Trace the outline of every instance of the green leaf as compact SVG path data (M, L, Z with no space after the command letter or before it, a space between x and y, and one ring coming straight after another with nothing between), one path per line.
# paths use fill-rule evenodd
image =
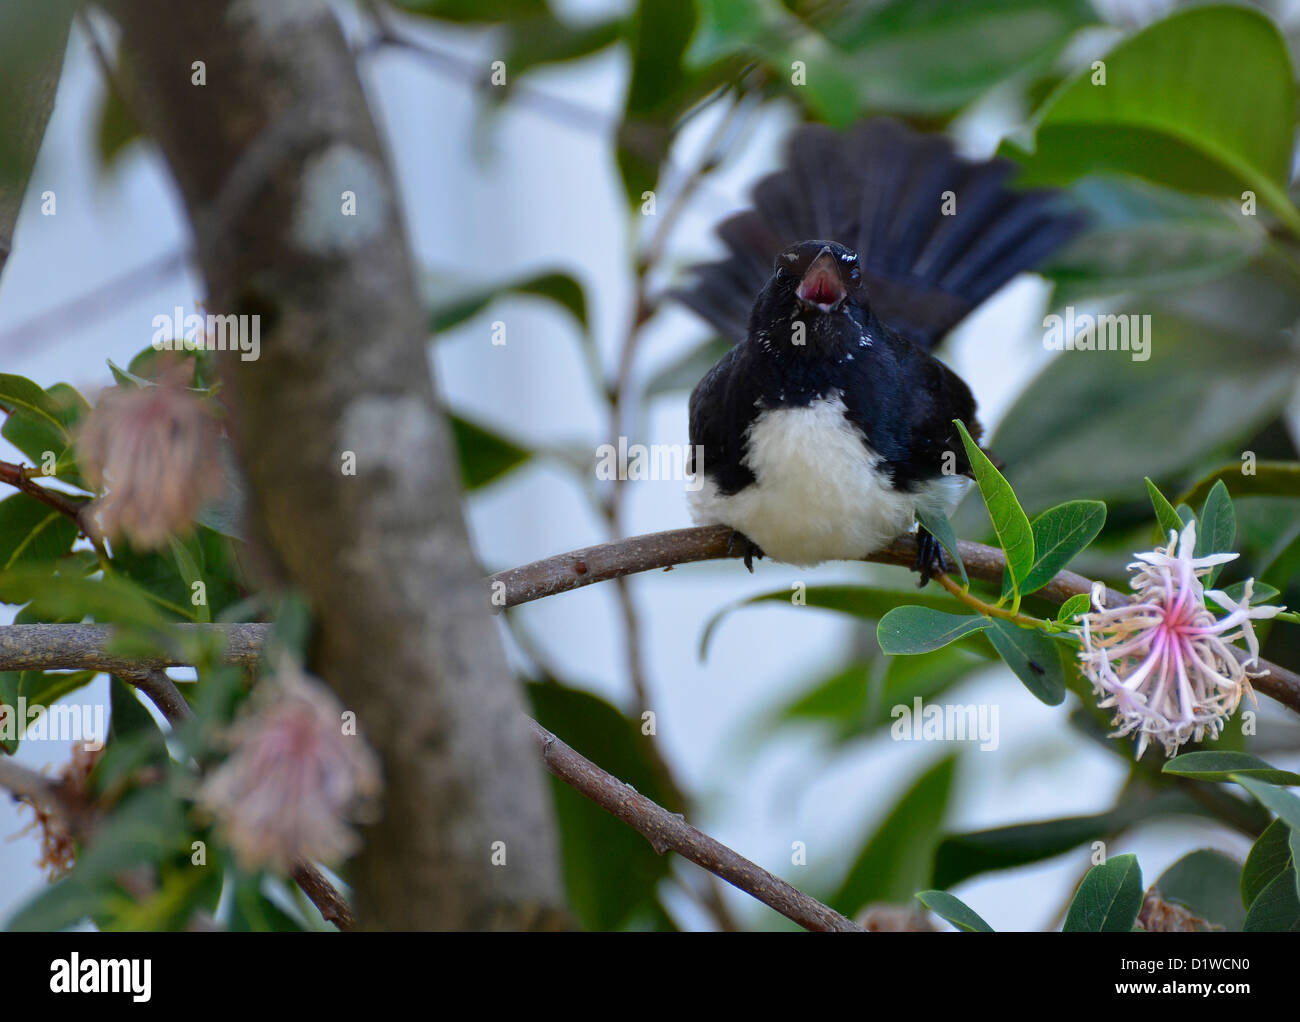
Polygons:
M531 452L496 433L456 415L450 415L450 422L459 457L463 484L467 490L478 489L499 478L530 458Z
M0 672L0 705L8 707L15 707L22 677L22 672ZM7 721L7 710L4 715L0 715L0 724L4 724L4 728L0 730L0 749L7 755L13 755L17 748L19 743L17 736L17 721ZM14 727L14 737L10 738L2 737L9 727Z
M630 51L631 69L622 121L617 132L617 163L629 202L634 209L641 207L644 192L654 190L674 136L673 122L689 106L700 80L683 67L683 57L696 25L696 5L690 0L639 0L628 27L627 38Z
M1245 788L1256 800L1295 830L1300 830L1300 798L1283 789L1249 774L1234 771L1230 776L1231 780Z
M1106 519L1106 505L1101 501L1077 500L1061 504L1047 510L1034 519L1031 525L1034 541L1035 559L1021 587L1021 593L1028 595L1043 587L1081 551L1087 548L1101 531ZM1004 574L1002 595L1005 600L1012 595L1011 579Z
M958 568L964 585L969 585L969 580L960 553L958 542L950 521L944 513L933 514L919 507L916 512L916 518L921 527L927 530L941 545Z
M877 639L882 650L889 655L900 655L926 653L944 646L971 633L989 628L991 620L983 616L950 614L919 606L902 606L891 610L880 619L877 630Z
M1071 622L1078 616L1091 611L1091 594L1081 593L1072 596L1061 605L1058 611L1057 618L1058 622Z
M1106 862L1090 869L1081 883L1070 905L1063 928L1063 932L1131 932L1144 899L1141 875L1135 855L1127 854L1112 857Z
M1276 588L1266 583L1255 581L1252 586L1252 593L1251 606L1257 606L1267 603L1280 595ZM1239 604L1245 595L1245 579L1226 587L1221 591L1232 601ZM1219 605L1212 595L1206 593L1208 601Z
M1300 868L1294 864L1300 863L1300 830L1292 828L1290 830L1288 843L1291 857L1293 878L1297 881L1297 896L1300 897Z
M930 767L908 790L892 808L882 823L866 841L840 887L828 900L829 905L852 917L868 904L879 902L906 903L924 882L942 823L947 811L952 788L956 758L950 755Z
M70 438L65 419L68 410L60 407L50 395L34 382L23 377L0 373L0 409L10 414L21 412L44 423L66 443Z
M1145 482L1156 517L1161 536L1161 543L1167 543L1171 532L1180 534L1185 524L1173 505L1168 501L1153 481L1148 477Z
M1211 782L1224 782L1233 780L1233 774L1254 778L1262 783L1287 786L1300 785L1300 774L1275 768L1257 757L1242 752L1224 752L1202 751L1182 754L1167 761L1162 768L1163 773Z
M1269 17L1239 6L1206 6L1178 12L1120 43L1104 60L1105 85L1094 84L1094 68L1086 67L1053 98L1038 119L1032 156L1025 157L1024 183L1064 183L1081 176L1107 171L1125 172L1189 192L1225 196L1240 202L1243 190L1251 190L1296 233L1300 233L1300 216L1287 197L1296 109L1295 75L1285 42Z
M45 390L38 401L33 393L40 389L26 380L19 384L13 382L22 378L10 378L11 400L7 403L0 397L0 403L9 413L0 434L22 452L30 462L46 475L63 480L83 489L88 489L78 472L74 446L72 442L76 427L89 408L84 398L68 384L58 383ZM22 384L30 384L30 390Z
M77 8L70 0L50 0L41 4L0 4L0 95L6 98L0 106L0 192L20 200L29 180L41 141L35 121L35 112L40 102L39 93L30 93L31 88L53 88L60 75L64 52L67 47L70 21Z
M990 623L988 638L1007 664L1034 697L1048 706L1056 706L1064 701L1066 688L1064 671L1058 646L1052 638L1038 631L1021 628L1002 619L993 619Z
M1300 932L1300 897L1297 893L1297 868L1292 864L1267 884L1250 906L1242 928L1244 932Z
M90 670L59 673L34 671L22 672L18 693L25 698L29 706L39 704L47 707L68 695L86 686L98 676L99 672Z
M512 294L544 298L567 310L585 331L588 327L587 308L583 288L573 276L558 272L544 272L509 282L485 286L442 280L437 285L430 320L430 330L435 334L442 334L474 317L499 298Z
M1273 418L1293 393L1300 365L1293 349L1272 331L1274 321L1227 325L1190 315L1189 310L1144 302L1116 314L1151 315L1149 360L1135 362L1123 351L1062 351L1022 390L988 444L1007 464L1006 474L1024 507L1037 510L1073 497L1127 501L1145 477L1170 478L1203 461L1206 452L1245 442L1253 432ZM1250 291L1267 289L1259 279L1230 278L1218 286L1199 289L1197 297L1235 319L1272 306L1274 299L1282 306L1278 319L1300 317L1300 302L1271 290L1254 300ZM958 515L955 524L960 534L977 530ZM1217 386L1206 390L1205 380L1214 379ZM1090 409L1086 416L1076 414L1081 406Z
M959 899L945 891L935 890L926 890L915 895L916 899L926 907L957 928L967 932L994 932L992 928L973 910Z
M233 885L233 895L231 899L229 930L239 932L301 932L305 929L300 922L288 914L263 892L266 881L262 873L249 875L241 871Z
M1078 29L1098 20L1090 5L1082 0L965 0L958 4L932 0L890 0L876 5L844 5L844 14L826 27L826 36L851 55L845 68L851 73L863 107L904 112L931 113L954 110L1009 79L1048 73L1068 38ZM971 39L997 40L996 46L971 46Z
M119 97L116 88L104 88L100 106L96 116L97 130L97 154L101 172L110 168L131 144L141 139L142 133L131 113ZM116 56L116 63L120 68L123 57L120 50Z
M792 59L803 59L807 66L806 84L790 91L832 123L844 123L861 111L888 111L936 116L954 111L1009 78L1026 79L1049 72L1067 39L1077 29L1096 20L1096 15L1084 0L964 0L959 5L935 0L890 0L869 4L841 4L818 8L766 0L701 0L699 29L688 56L698 66L733 54L760 58L785 81L789 79ZM997 40L997 46L970 46L970 39ZM789 10L813 12L802 21Z
M620 20L608 20L582 26L572 26L549 14L540 16L515 18L504 24L505 34L504 58L508 71L506 87L489 90L490 96L498 102L506 101L521 75L537 67L584 58L608 47L620 39L624 26Z
M1267 827L1253 845L1242 869L1240 880L1240 896L1243 907L1248 909L1271 882L1286 871L1294 859L1289 839L1295 833L1283 820L1275 819Z
M41 569L52 570L55 561L69 552L78 534L78 529L69 517L51 508L25 493L17 493L0 502L0 573L9 572L16 568Z
M1231 932L1240 930L1245 916L1239 893L1242 863L1214 849L1200 849L1186 855L1170 866L1154 884L1164 901L1182 905L1196 915Z
M1236 520L1231 498L1224 483L1220 481L1213 486L1204 503L1198 520L1196 556L1200 557L1211 554L1232 552L1236 533ZM1212 587L1224 565L1214 565L1204 581L1206 588Z
M987 661L958 646L949 646L927 655L881 658L870 661L855 661L806 689L797 697L773 713L770 719L773 726L807 723L829 724L832 730L832 740L838 743L869 736L878 729L888 727L897 719L891 710L898 705L911 706L914 699L932 700L987 665Z
M1233 461L1203 476L1180 498L1182 502L1194 505L1204 501L1216 484L1222 482L1232 497L1300 497L1300 463L1289 461L1256 461L1252 467L1253 471L1247 473L1243 461Z
M1013 605L1017 607L1024 583L1035 561L1035 542L1032 528L1010 485L970 436L964 424L954 419L960 435L995 532L1006 555L1006 570L1010 580L1014 600Z
M659 855L641 835L555 778L551 780L559 826L568 903L587 930L609 931L624 928L637 916L653 913L658 885L671 871L670 857ZM597 696L557 684L529 684L528 691L537 720L576 750L653 801L674 811L682 809L673 793L665 788L653 756L654 736L643 735L639 725Z
M89 615L102 622L116 622L144 627L156 627L165 624L169 619L143 589L120 575L97 579L59 576L50 576L41 570L29 567L9 571L0 576L0 601L11 603L30 603L35 611L46 619L78 622Z
M461 23L477 23L500 22L521 18L545 15L548 11L547 0L395 0L395 5L412 13L440 20Z
M720 59L742 53L755 48L766 38L775 36L792 25L793 20L774 0L697 0L699 21L684 58L690 66L698 68L711 64Z
M1071 195L1090 217L1087 231L1035 269L1054 283L1053 304L1057 309L1100 297L1190 289L1242 267L1268 250L1268 234L1256 217L1242 216L1237 206L1154 186L1133 178L1110 176L1079 180L1071 189Z
M130 369L124 369L115 364L111 359L106 359L106 363L115 380L116 385L125 389L145 388L158 385L151 380L137 374ZM133 364L144 356L144 352L133 360Z
M113 675L110 680L110 720L108 740L104 753L94 768L91 779L92 788L99 792L111 791L136 771L146 768L165 769L171 760L165 737L158 723L136 695L135 689Z
M210 623L212 619L211 608L206 599L206 584L197 559L189 544L194 541L184 542L172 536L169 544L179 574L190 597L190 603L195 609L196 618L199 623ZM194 600L196 583L205 596L203 601L196 604Z
M693 390L703 377L732 347L731 343L721 338L715 338L689 350L678 358L670 362L653 375L647 383L644 392L646 399L677 392Z
M700 659L704 658L717 628L725 618L738 609L766 603L782 604L800 609L807 607L837 611L860 619L877 620L901 605L913 604L937 610L962 611L966 606L949 596L913 590L897 591L859 585L828 585L808 587L800 590L786 589L760 594L723 607L707 621L700 640ZM801 597L805 606L801 607L794 601Z
M1167 792L1152 798L1130 800L1105 813L1020 824L946 836L936 851L932 883L934 887L950 888L963 881L983 873L1014 868L1050 859L1088 842L1106 839L1137 823L1172 816L1210 817L1210 812L1184 792Z

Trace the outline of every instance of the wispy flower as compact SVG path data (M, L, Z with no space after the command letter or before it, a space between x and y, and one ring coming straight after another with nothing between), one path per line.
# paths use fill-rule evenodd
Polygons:
M279 664L273 677L263 680L248 712L225 736L231 750L228 758L205 779L199 801L213 813L242 863L250 867L268 865L284 869L301 859L338 862L356 849L357 837L350 824L368 818L381 786L378 760L361 736L344 732L342 708L330 690L285 658Z
M121 386L106 390L78 433L77 444L80 463L90 483L106 490L91 509L92 520L109 539L125 535L140 549L164 547L171 535L186 533L203 503L221 493L221 476L218 447L218 427L201 398L183 385L180 368L163 375L156 385L134 388Z
M1217 736L1246 693L1254 697L1249 681L1260 650L1251 620L1273 617L1285 608L1274 606L1251 607L1254 579L1245 582L1239 603L1220 590L1205 590L1202 579L1213 567L1237 558L1232 552L1195 557L1196 522L1185 525L1180 536L1171 529L1168 547L1136 555L1137 561L1129 566L1133 596L1127 605L1106 609L1102 585L1093 587L1093 611L1081 615L1082 669L1100 697L1100 707L1115 709L1116 737L1138 733L1138 758L1152 739L1162 744L1168 757L1189 740ZM1242 664L1230 644L1244 638L1250 657ZM1229 613L1219 618L1205 603L1207 596Z

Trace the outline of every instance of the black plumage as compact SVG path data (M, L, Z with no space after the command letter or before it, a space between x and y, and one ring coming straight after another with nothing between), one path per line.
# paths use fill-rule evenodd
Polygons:
M691 444L703 451L704 492L692 498L697 521L728 524L776 557L806 564L837 556L862 556L910 526L917 507L950 512L960 491L944 480L970 471L953 419L961 419L978 440L974 398L965 383L929 352L953 326L1004 283L1073 237L1084 224L1052 191L1012 191L1006 184L1013 167L1007 160L971 161L957 156L946 138L918 134L892 121L876 119L842 135L821 126L802 126L791 136L784 168L762 179L753 190L753 208L726 219L718 228L729 257L692 268L692 282L675 294L736 344L696 387L690 402Z

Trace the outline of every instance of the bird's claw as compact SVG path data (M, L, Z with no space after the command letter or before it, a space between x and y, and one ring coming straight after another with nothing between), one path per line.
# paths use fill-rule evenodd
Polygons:
M745 535L737 530L733 529L729 537L726 550L728 556L734 555L738 546L743 552L743 560L746 567L751 574L753 573L753 561L755 557L762 559L764 554L760 547Z
M918 588L923 588L935 574L946 573L948 569L943 545L928 531L922 527L917 528L917 554L912 568L919 574Z

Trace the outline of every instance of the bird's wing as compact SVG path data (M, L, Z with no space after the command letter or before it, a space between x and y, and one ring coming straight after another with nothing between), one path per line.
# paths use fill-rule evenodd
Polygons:
M735 368L743 349L734 346L702 379L691 394L689 405L689 428L691 449L687 459L687 470L692 473L702 469L725 493L733 493L753 481L753 474L743 463L745 433L755 411L751 400L745 406L745 393L753 381ZM695 452L699 448L703 453L703 466L696 466Z
M821 125L803 125L790 136L783 169L761 179L753 190L753 207L724 220L716 230L730 253L723 260L691 267L689 283L673 293L735 343L745 336L749 311L779 252L794 242L816 239L835 240L855 250L860 255L867 298L874 312L894 331L929 350L966 314L1019 272L1030 268L1076 235L1086 222L1082 212L1065 208L1058 192L1047 190L1014 191L1005 185L1015 166L1006 159L971 161L957 155L946 137L917 133L895 121L877 118L841 134Z

